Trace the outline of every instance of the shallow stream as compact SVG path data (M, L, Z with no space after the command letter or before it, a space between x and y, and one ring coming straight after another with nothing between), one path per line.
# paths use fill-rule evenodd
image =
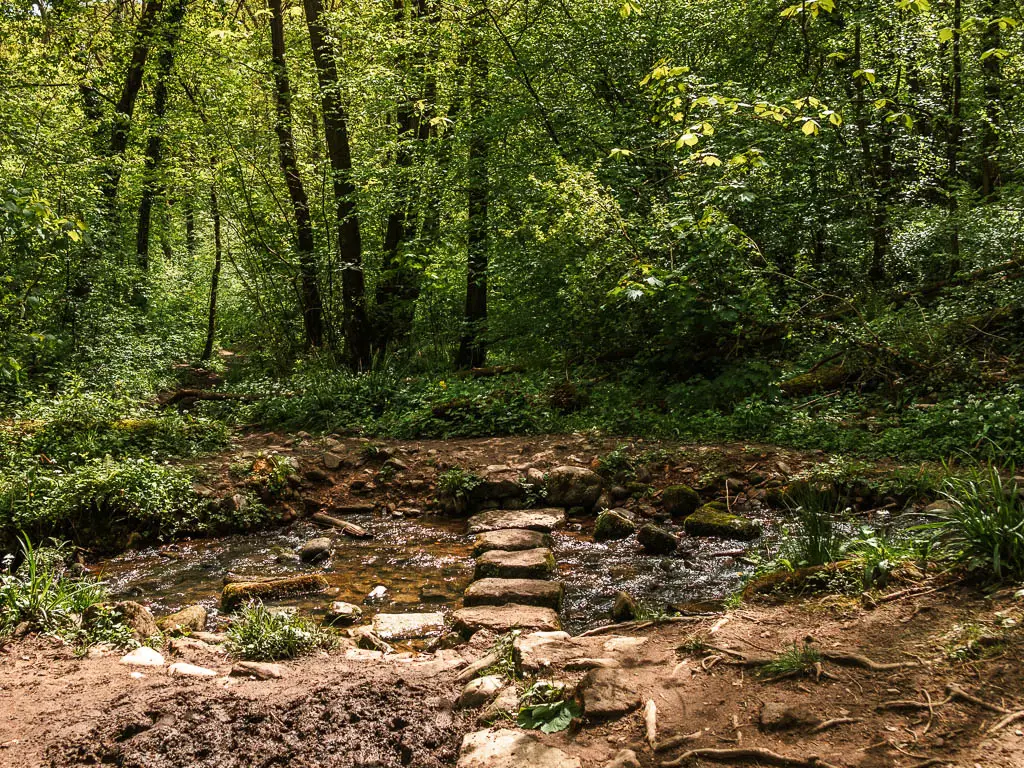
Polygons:
M346 518L374 534L372 539L352 539L332 530L327 532L305 521L278 530L191 541L125 553L96 565L118 599L134 599L149 605L159 615L199 602L216 612L225 575L265 577L322 571L330 583L329 593L291 597L276 603L321 617L334 599L361 605L367 618L377 612L410 612L458 609L463 592L473 577L472 537L465 535L466 521L432 517L394 518L376 515L353 515ZM617 591L625 590L651 609L722 599L734 591L751 568L722 553L761 546L720 539L683 537L681 549L670 557L645 555L634 538L600 544L592 540L593 517L569 521L567 528L553 534L558 574L566 589L561 619L569 632L578 632L608 622ZM287 555L310 539L326 535L335 539L335 549L329 560L312 566L293 562ZM371 591L380 585L387 588L386 596L378 602L364 602Z

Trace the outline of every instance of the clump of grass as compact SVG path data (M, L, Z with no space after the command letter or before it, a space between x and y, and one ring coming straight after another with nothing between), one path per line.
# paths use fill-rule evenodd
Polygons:
M844 554L845 537L842 524L843 506L829 493L810 486L799 489L787 503L790 511L796 518L797 526L788 539L784 549L788 560L798 566L819 566L839 560Z
M0 635L9 634L20 625L27 624L29 628L48 633L69 640L79 640L82 615L92 606L103 602L108 598L104 583L90 577L76 577L65 568L66 545L58 544L48 547L34 547L26 536L19 539L21 564L12 573L11 568L17 559L9 555L4 558L5 573L0 574Z
M762 677L773 678L779 678L796 676L808 674L814 671L816 666L821 660L821 654L808 643L801 645L794 643L790 648L784 651L771 661L761 667L759 673Z
M998 466L988 464L976 468L964 475L947 477L942 494L949 502L951 509L934 514L934 520L928 527L934 531L936 548L954 559L964 563L969 570L995 581L1024 579L1024 496L1016 482L1004 480Z
M331 634L304 618L286 613L270 611L260 601L246 605L228 630L228 650L240 658L257 661L270 661L293 658L318 649L332 646L334 638Z
M496 675L511 681L519 680L521 676L516 661L514 644L520 633L519 629L513 631L499 637L495 642L490 651L498 660L480 672L480 676L491 675Z

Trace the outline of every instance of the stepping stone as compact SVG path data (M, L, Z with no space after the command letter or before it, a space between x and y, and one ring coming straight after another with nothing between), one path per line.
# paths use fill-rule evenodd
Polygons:
M490 550L476 559L475 579L491 578L517 579L547 579L555 569L555 561L552 551L546 547L514 552L499 550Z
M497 634L504 634L514 629L524 628L549 631L560 630L561 626L557 613L549 608L516 604L508 604L501 606L484 606L466 607L453 612L454 629L465 635L470 635L480 630L488 630Z
M462 741L457 768L581 768L580 758L572 757L561 749L546 745L533 734L511 729L481 731L467 734Z
M566 518L564 509L548 508L550 509L518 510L491 510L477 514L469 518L468 525L468 533L472 535L492 531L508 529L527 529L547 533L554 529L563 526Z
M543 547L550 547L552 543L551 538L548 534L536 531L512 528L485 532L478 535L475 540L473 555L478 556L490 550L518 551Z
M441 632L444 628L445 622L443 613L423 613L389 614L380 613L374 616L372 624L373 631L380 639L395 641L424 637Z
M550 608L560 610L564 591L561 583L536 579L500 578L485 578L472 583L466 591L464 597L464 605L468 607L486 605L503 605L511 603Z

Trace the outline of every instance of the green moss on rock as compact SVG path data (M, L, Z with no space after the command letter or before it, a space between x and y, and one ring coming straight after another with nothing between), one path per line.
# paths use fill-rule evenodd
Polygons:
M761 535L761 526L759 522L721 511L709 505L705 505L685 520L683 526L687 534L695 536L715 536L723 538L746 540L754 539Z
M662 504L665 511L674 516L688 516L697 510L700 505L700 498L697 492L687 485L678 484L666 487L662 493Z

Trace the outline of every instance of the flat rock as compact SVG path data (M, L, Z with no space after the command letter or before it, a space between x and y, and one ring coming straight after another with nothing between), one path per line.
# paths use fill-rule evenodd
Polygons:
M491 510L479 513L469 518L468 525L468 533L472 535L492 531L510 529L525 529L547 533L565 524L565 513L563 509L547 508L528 510Z
M354 604L342 601L334 601L331 604L325 616L324 623L331 625L345 626L353 624L362 618L362 608Z
M476 559L475 579L493 578L512 579L546 579L555 569L555 561L552 551L547 548L537 548L528 550L514 551L493 550L486 552Z
M490 702L504 686L504 679L497 675L487 675L469 681L464 687L457 701L457 707L464 709L480 709Z
M584 713L590 718L598 720L620 717L640 707L641 700L634 685L629 683L621 670L601 668L588 673L580 685L580 691Z
M172 676L209 677L215 677L218 673L214 670L183 662L177 662L170 665L167 672Z
M120 659L120 663L124 665L135 666L162 666L164 663L164 657L158 652L147 646L142 646L130 652Z
M560 749L546 745L533 734L509 729L482 731L466 734L462 742L457 768L581 768L581 761Z
M517 662L522 670L533 673L550 668L561 660L579 655L581 649L573 641L569 634L563 631L539 631L519 636L514 642L513 646Z
M330 584L322 574L305 574L285 578L253 582L237 582L226 584L223 590L221 603L223 610L230 611L249 600L263 600L274 599L289 595L327 591Z
M509 604L501 606L479 606L462 608L453 613L455 630L465 635L472 634L480 630L488 630L497 634L503 634L516 629L532 629L550 631L559 630L561 626L557 613L549 608L516 604Z
M190 605L179 611L162 618L157 623L159 629L170 634L185 632L202 632L205 628L208 612L206 608L200 605Z
M312 563L318 562L329 557L333 549L333 541L327 537L319 537L308 541L301 547L298 553L299 557L303 562Z
M384 640L397 641L409 639L426 637L443 631L445 623L444 613L427 613L387 614L380 613L374 616L372 624L374 633Z
M477 536L474 543L474 557L491 550L518 551L546 547L550 547L552 543L550 535L537 531L511 528L484 532Z
M279 664L248 661L240 661L234 664L230 672L231 676L248 676L255 677L262 680L275 679L281 679L284 675L284 668Z
M560 609L564 591L562 585L556 582L534 579L506 578L484 578L472 583L466 591L464 597L464 605L468 607L487 605L502 605L513 603L524 605L547 607L556 610Z

